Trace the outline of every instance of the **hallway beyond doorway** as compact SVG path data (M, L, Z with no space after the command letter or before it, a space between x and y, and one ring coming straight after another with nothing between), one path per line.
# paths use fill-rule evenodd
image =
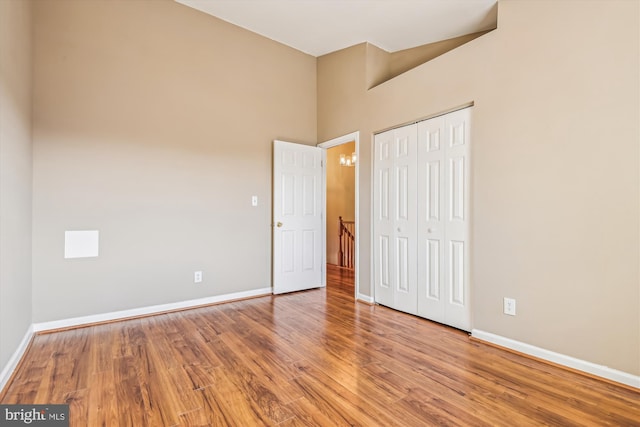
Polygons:
M326 286L332 288L337 289L341 289L352 293L352 295L354 291L355 277L355 270L349 269L332 264L327 264L326 269L327 273L327 277Z

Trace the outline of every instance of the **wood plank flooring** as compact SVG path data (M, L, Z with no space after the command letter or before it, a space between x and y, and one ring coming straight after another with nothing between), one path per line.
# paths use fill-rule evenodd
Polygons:
M338 288L343 290L351 295L354 295L355 271L349 269L330 264L327 264L327 286L334 289Z
M36 336L1 403L70 403L71 426L404 426L640 426L640 393L555 367L470 340L466 333L382 307L354 302L351 272L328 270L328 288L277 296L270 296L149 317Z

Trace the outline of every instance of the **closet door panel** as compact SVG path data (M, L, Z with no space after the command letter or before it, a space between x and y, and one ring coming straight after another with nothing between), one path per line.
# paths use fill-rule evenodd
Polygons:
M394 213L395 255L394 264L396 275L394 279L394 303L393 308L413 314L417 314L417 272L416 268L417 258L417 150L417 125L412 125L399 128L394 130L394 184Z
M445 218L444 224L446 232L445 243L448 252L445 261L444 272L445 316L444 323L465 330L470 330L471 326L470 303L470 246L469 242L470 226L470 109L465 109L448 114L444 116L445 160L446 167L445 174Z
M374 211L374 243L373 247L374 259L374 280L375 302L392 307L394 303L394 279L396 272L394 260L395 256L394 209L394 190L395 186L394 169L394 130L375 135L374 142L374 193L373 197Z
M418 198L417 202L418 214L417 232L418 236L417 249L418 257L417 270L418 292L418 315L440 322L444 322L444 304L445 300L443 279L445 254L444 235L444 179L445 161L444 130L444 120L441 116L418 123L418 173L417 184Z

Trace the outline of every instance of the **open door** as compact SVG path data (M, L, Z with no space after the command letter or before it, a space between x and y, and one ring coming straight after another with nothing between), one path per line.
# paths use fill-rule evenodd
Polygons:
M323 241L322 212L322 148L291 143L275 140L274 145L273 210L273 293L277 294L303 290L322 286Z

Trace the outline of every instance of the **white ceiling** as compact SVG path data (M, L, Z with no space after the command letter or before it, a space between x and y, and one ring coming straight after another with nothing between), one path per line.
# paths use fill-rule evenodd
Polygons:
M369 42L387 51L392 52L476 32L495 28L497 19L497 0L175 0L179 2L314 56L319 56L363 42Z

